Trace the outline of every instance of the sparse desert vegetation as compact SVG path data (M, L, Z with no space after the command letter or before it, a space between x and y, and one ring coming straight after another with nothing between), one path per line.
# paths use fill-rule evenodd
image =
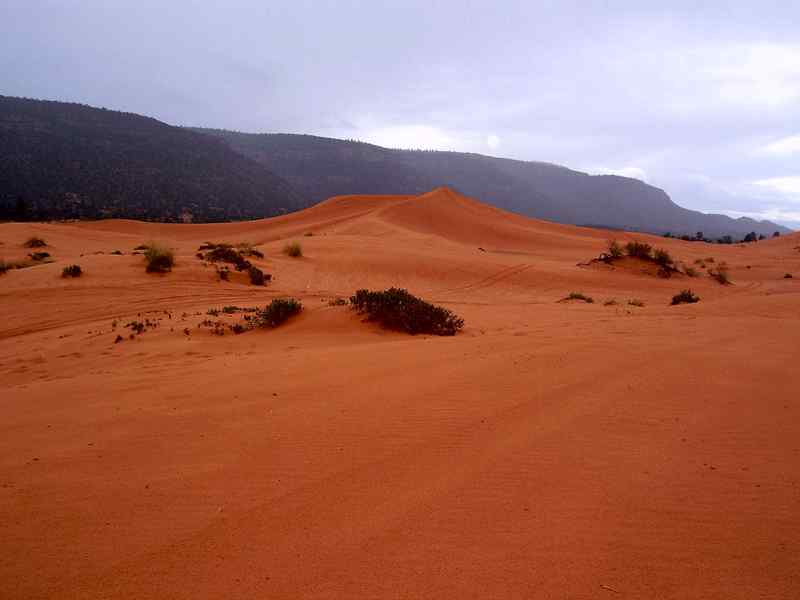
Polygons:
M387 328L412 334L429 334L447 336L455 335L464 325L464 320L449 310L429 303L411 294L406 289L391 288L384 291L371 291L364 289L358 290L350 299L351 306L358 312L366 315L367 320L377 322Z
M82 269L78 264L75 264L64 267L61 275L63 279L68 277L73 278L80 277L83 273Z
M199 247L197 257L212 263L232 264L237 271L246 271L251 284L260 286L271 280L271 274L265 273L259 268L251 263L246 257L264 258L264 254L248 243L243 243L236 246L226 243L217 243L207 242ZM226 266L217 266L217 270L220 280L229 281L229 272Z
M643 307L646 305L645 304L642 300L638 299L629 299L628 304L628 305L636 307Z
M648 243L636 241L630 241L626 243L625 248L626 254L631 257L639 258L645 260L652 260L652 246Z
M273 328L279 326L293 316L297 315L302 311L303 307L301 302L294 298L278 298L273 300L265 308L255 311L250 320L252 327L267 328Z
M294 241L285 245L283 249L284 254L290 257L298 258L303 256L302 246L299 242Z
M34 236L27 239L23 244L24 247L29 248L38 248L47 246L46 241L42 238Z
M144 254L146 262L146 272L151 273L166 273L172 270L175 262L173 251L166 246L158 243L152 243L147 245Z
M727 285L731 284L730 278L728 272L728 268L726 263L722 262L723 263L719 263L715 269L709 269L708 273L711 278L715 280L719 283L723 285Z
M594 299L591 297L584 294L580 292L571 292L569 295L559 301L564 302L573 300L577 300L582 301L586 303L594 303Z
M671 305L676 305L684 303L696 303L700 301L700 298L696 295L689 289L684 289L673 297L671 301Z

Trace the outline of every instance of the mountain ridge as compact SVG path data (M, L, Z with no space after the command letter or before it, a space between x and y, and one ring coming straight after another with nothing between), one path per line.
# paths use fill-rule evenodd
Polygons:
M333 196L364 193L375 194L417 194L445 185L499 207L528 216L564 223L662 234L666 233L695 235L698 230L711 237L727 235L742 237L751 231L765 235L792 230L774 223L690 210L676 204L664 190L636 179L613 175L593 175L552 163L540 161L526 161L450 151L410 150L391 149L360 141L329 138L307 134L268 133L256 134L216 129L191 128L193 130L222 138L235 150L266 165L288 181L311 203ZM654 214L654 206L660 211Z

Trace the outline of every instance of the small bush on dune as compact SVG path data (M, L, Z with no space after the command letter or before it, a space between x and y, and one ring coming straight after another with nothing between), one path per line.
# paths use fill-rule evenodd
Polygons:
M608 249L608 253L612 258L617 259L622 257L624 253L622 246L615 240L609 241Z
M690 277L698 277L698 273L694 268L690 267L686 267L685 270L685 274Z
M634 257L646 260L651 260L652 258L651 251L652 253L652 247L647 243L635 241L631 241L626 244L625 249L628 256Z
M464 320L443 307L433 305L414 296L404 289L391 288L384 291L371 291L364 289L359 290L350 299L350 303L357 312L367 315L368 320L377 322L387 328L414 334L423 333L446 336L453 335L464 326Z
M586 295L580 292L572 292L567 296L560 301L577 300L581 300L587 303L592 303L594 302L593 298Z
M302 257L303 255L302 248L299 242L294 241L284 246L283 252L287 255L291 257Z
M615 299L611 299L604 302L604 306L614 306L618 305L618 303Z
M48 246L45 240L41 238L37 237L31 237L24 242L23 246L27 248L36 248Z
M669 268L673 265L674 261L670 254L666 250L658 248L653 253L653 260L659 265L663 268Z
M28 255L32 260L37 261L43 261L46 259L51 257L51 255L47 252L35 252Z
M154 243L147 246L144 254L147 263L146 270L149 273L165 273L170 271L174 265L174 254L172 250L164 246Z
M720 263L718 267L715 269L708 271L709 276L714 279L719 283L723 285L727 285L731 284L727 269L727 265L724 263Z
M642 307L646 306L644 302L638 299L631 299L628 301L628 305L636 307Z
M793 277L793 275L789 273L787 273L784 275L784 279L792 279Z
M271 280L271 274L264 274L262 270L255 266L251 265L248 269L248 273L250 280L251 284L259 286L265 285L265 282Z
M683 290L672 298L671 305L675 305L683 303L697 303L700 299L697 295L693 294L690 289Z
M140 244L134 248L134 251L145 251L148 249L148 245L144 244Z
M78 264L74 264L63 268L61 276L64 278L69 277L79 277L83 274L82 269Z
M10 266L2 259L0 259L0 274L4 274L6 271L10 269Z
M302 303L294 298L288 298L286 299L275 299L263 309L257 310L251 318L250 323L252 327L266 327L273 328L278 326L302 310Z
M244 242L237 245L238 251L244 256L249 256L263 259L264 255L259 249L254 248L252 244Z

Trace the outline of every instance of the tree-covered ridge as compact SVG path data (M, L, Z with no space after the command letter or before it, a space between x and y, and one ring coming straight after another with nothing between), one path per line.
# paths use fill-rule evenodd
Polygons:
M14 98L0 96L0 219L26 220L121 217L160 221L219 221L265 217L301 208L301 200L289 184L262 165L235 152L218 139L137 115L75 104Z

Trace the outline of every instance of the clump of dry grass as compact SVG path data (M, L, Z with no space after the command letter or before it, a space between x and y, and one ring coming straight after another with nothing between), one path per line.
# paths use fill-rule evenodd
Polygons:
M170 271L174 265L175 261L173 251L169 248L163 245L156 243L151 243L146 246L144 254L147 265L146 272L151 273L165 273Z
M283 251L285 255L296 258L304 256L303 255L302 247L298 241L293 241L284 246Z

